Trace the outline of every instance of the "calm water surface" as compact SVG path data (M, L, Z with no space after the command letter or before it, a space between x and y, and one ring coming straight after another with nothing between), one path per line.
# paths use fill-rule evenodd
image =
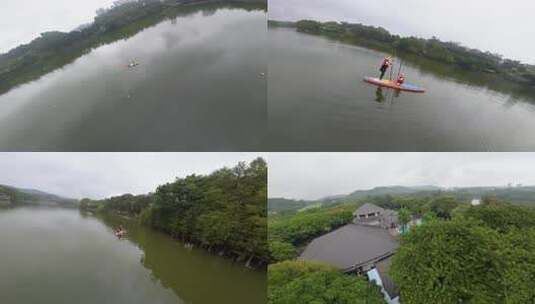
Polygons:
M0 286L1 304L37 303L180 303L219 303L224 304L243 303L266 303L266 281L265 272L251 270L222 258L210 255L200 250L188 250L180 243L164 235L125 219L111 218L98 219L91 216L83 216L76 210L54 209L21 208L0 211ZM119 224L125 225L129 232L128 239L118 240L111 230Z
M428 89L426 94L403 93L397 94L391 90L378 88L361 81L364 76L378 77L378 66L386 54L372 50L344 44L322 37L298 33L293 29L269 28L270 51L269 56L268 117L270 149L286 151L315 150L330 151L532 151L535 147L535 106L530 102L535 102L535 96L523 96L501 93L464 81L445 77L441 68L428 63L418 66L405 62L403 70L408 82L417 84ZM469 78L465 75L455 75L461 79Z
M0 150L18 151L220 151L261 150L266 128L266 81L262 75L266 70L266 18L263 10L246 11L238 8L217 9L204 9L192 14L165 21L148 28L129 39L119 41L99 48L63 68L0 96ZM125 66L134 59L142 64L131 70Z

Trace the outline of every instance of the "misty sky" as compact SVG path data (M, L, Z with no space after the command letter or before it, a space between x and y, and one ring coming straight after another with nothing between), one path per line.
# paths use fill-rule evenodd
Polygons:
M268 192L269 197L280 197L300 199L318 199L326 196L340 194L347 194L355 190L369 189L380 186L403 185L401 186L432 185L445 187L466 186L505 186L509 183L516 184L535 185L535 153L276 153L268 156L269 167Z
M93 21L97 8L105 8L110 6L115 0L79 0L75 1L69 0L48 0L44 1L34 0L2 0L0 7L0 53L4 53L21 44L25 44L37 37L43 32L50 31L70 31L83 24Z
M174 181L176 177L184 177L192 173L201 174L208 174L225 166L232 167L240 161L249 162L260 155L256 153L0 153L0 184L5 184L23 188L31 188L73 198L102 198L126 193L141 194L154 191L158 185Z
M532 37L535 29L535 1L531 0L492 1L486 0L437 0L433 1L413 0L378 0L374 1L364 0L269 0L269 19L284 20L312 19L324 21L332 20L354 22L383 27L393 33L403 35L413 35L426 38L436 36L442 40L461 42L463 45L501 54L507 57L529 63L535 63L535 41Z

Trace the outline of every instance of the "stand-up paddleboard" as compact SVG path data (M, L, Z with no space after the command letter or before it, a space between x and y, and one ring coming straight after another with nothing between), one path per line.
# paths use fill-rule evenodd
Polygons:
M394 89L404 91L418 93L424 93L426 90L415 85L409 84L396 85L398 84L394 81L390 80L381 80L377 78L369 77L365 77L364 80L366 82L375 85Z

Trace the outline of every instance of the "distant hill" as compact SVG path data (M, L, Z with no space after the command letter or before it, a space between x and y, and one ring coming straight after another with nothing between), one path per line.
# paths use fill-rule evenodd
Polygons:
M421 186L384 186L366 190L358 190L345 195L328 196L317 200L297 200L281 198L268 198L268 211L277 213L297 211L308 206L319 205L328 205L352 202L372 197L393 196L413 196L417 197L448 196L454 196L458 201L469 202L475 198L480 198L490 196L495 197L501 201L506 201L515 204L523 205L530 204L535 204L535 186L522 186L510 187L500 186L443 188L431 185L425 185Z
M327 205L352 201L367 197L390 195L404 195L413 194L424 191L440 191L441 187L431 186L417 186L413 187L397 186L389 186L385 187L378 187L367 190L358 190L346 195L332 195L316 200L300 200L281 198L268 198L268 211L273 212L277 212L294 211L315 205Z
M298 210L306 207L315 203L313 202L315 201L297 200L281 198L269 198L268 201L268 211L273 212L280 212Z
M68 207L77 207L79 202L75 199L62 197L57 195L34 189L26 189L5 185L0 185L0 207L22 206L27 205L57 206Z
M376 187L372 189L368 190L358 190L353 192L346 196L346 198L358 198L370 196L396 195L412 194L419 192L426 192L439 191L443 189L436 186L425 185L427 186L415 186L411 187L403 186L392 186Z

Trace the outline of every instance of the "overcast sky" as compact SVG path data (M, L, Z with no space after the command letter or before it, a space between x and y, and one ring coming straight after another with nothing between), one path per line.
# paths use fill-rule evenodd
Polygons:
M379 186L401 185L405 186L426 185L433 185L445 187L466 186L504 186L508 183L530 185L535 185L535 153L292 153L271 153L268 158L269 167L268 192L269 197L280 197L300 199L318 199L329 195L346 194L356 190L369 189Z
M93 21L97 8L105 8L110 6L115 0L5 0L1 0L0 9L0 53L4 53L21 44L27 43L40 35L40 33L47 31L69 31L74 29L80 25Z
M531 0L492 1L486 0L436 0L432 1L416 0L308 0L269 0L269 19L284 20L312 19L326 21L333 20L354 22L383 27L394 33L402 35L414 35L426 38L437 36L442 40L460 42L466 46L495 52L520 61L531 63L535 63L535 41L533 37L535 26L535 1Z
M0 153L0 183L25 188L31 188L73 198L102 198L126 193L141 194L154 191L158 185L174 181L176 177L184 177L190 174L207 174L225 166L232 167L240 161L250 161L261 155L254 153Z

